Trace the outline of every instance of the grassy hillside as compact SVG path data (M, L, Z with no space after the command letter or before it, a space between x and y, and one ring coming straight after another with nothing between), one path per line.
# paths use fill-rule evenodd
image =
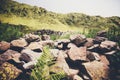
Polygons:
M120 17L113 17L105 18L98 16L91 16L79 13L75 13L63 14L56 13L48 11L42 7L32 6L25 4L19 3L12 0L0 0L0 22L3 23L8 23L18 25L25 25L31 28L32 29L36 30L37 29L49 29L63 31L83 31L84 28L95 28L108 29L108 27L117 26L117 27L120 26Z

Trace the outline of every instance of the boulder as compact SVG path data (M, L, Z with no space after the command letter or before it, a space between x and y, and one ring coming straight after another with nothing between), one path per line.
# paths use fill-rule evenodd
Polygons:
M42 52L43 50L43 46L38 42L32 42L25 48L30 49L34 51Z
M82 46L84 46L88 48L94 45L93 40L92 38L87 38L87 42Z
M27 49L23 49L25 50L22 50L21 54L23 55L20 56L20 60L25 62L25 64L23 66L24 69L29 69L33 67L37 62L38 58L39 59L41 55L41 53L35 52L31 50Z
M21 38L16 40L11 41L11 46L14 47L23 47L27 46L28 43L27 43L25 39Z
M38 35L33 34L29 33L31 34L27 34L23 37L28 43L36 41L40 41L40 36Z
M98 32L97 31L97 36L102 37L107 37L107 31L103 30Z
M92 80L104 80L102 79L106 80L109 80L109 76L108 78L109 72L109 67L105 64L101 62L96 61L92 61L92 62L83 63L84 67L85 67L87 72L90 76Z
M16 62L20 62L19 58L21 54L15 51L11 50L7 50L6 52L1 55L0 56L0 64L2 64L2 63L7 61L10 60L14 60Z
M102 42L109 39L106 39L108 38L96 36L93 41L95 45L96 44L100 44Z
M0 66L0 80L15 80L15 78L17 78L20 74L21 73L23 72L21 70L17 68L13 65L7 62L6 62L4 63Z
M75 46L73 46L73 48L72 46L68 52L68 55L70 59L74 61L77 60L82 60L86 61L86 57L87 53L86 47L81 47L79 48Z
M1 41L0 44L0 51L5 51L9 49L10 47L10 43L9 43L5 41Z
M71 35L70 38L71 42L78 46L80 46L82 44L86 42L86 37L85 36L81 34L76 34L78 35Z
M117 49L117 43L112 41L105 41L101 43L100 46L101 49L107 49L109 51Z
M31 61L37 61L37 59L39 59L41 55L41 53L35 52L29 49L24 49L24 50L22 50L20 59L24 60L25 58L24 58L25 56L29 56L30 59ZM29 62L29 59L28 62ZM23 56L24 56L24 57Z
M41 36L41 39L45 41L46 40L50 40L50 36L45 34Z
M61 51L58 55L56 63L50 67L50 72L56 73L60 73L58 72L63 73L67 73L65 74L70 75L69 71L69 67L67 63L63 54L62 53Z

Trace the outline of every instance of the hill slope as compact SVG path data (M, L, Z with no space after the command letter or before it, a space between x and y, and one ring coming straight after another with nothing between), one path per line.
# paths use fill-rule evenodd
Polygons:
M86 28L103 28L103 29L113 26L120 26L120 17L111 17L105 18L98 16L91 16L79 13L75 13L63 14L56 13L48 11L45 9L41 7L33 6L32 6L25 4L19 3L12 0L0 0L0 22L4 23L8 23L17 25L22 24L20 25L25 25L31 27L31 28L36 30L37 29L49 29L65 31L70 30L80 30L80 29L85 27Z

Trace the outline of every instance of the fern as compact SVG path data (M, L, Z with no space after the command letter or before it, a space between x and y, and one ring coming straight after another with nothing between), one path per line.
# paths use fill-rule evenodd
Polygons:
M64 77L65 77L65 74L61 73L62 72L52 74L50 73L49 68L52 64L54 64L53 58L50 53L49 51L49 47L44 47L43 52L39 60L38 59L38 63L34 66L36 67L32 70L32 72L30 80L59 80Z

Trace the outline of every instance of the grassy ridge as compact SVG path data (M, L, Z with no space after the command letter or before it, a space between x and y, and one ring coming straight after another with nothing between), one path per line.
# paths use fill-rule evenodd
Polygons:
M118 17L111 17L105 18L98 16L91 16L79 13L75 13L63 14L56 13L48 11L42 7L32 6L25 4L19 3L12 0L0 0L0 21L3 23L8 23L17 25L22 24L20 25L25 25L31 28L36 30L37 29L49 29L61 31L82 31L84 27L85 28L93 28L108 29L109 27L116 26L120 26L120 18Z

